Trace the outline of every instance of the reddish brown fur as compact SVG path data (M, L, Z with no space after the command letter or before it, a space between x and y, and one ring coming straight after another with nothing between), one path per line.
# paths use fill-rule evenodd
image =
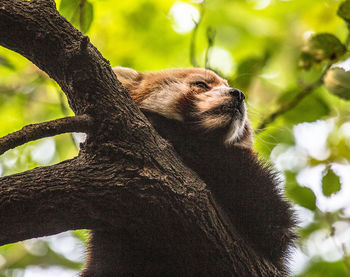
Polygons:
M193 78L194 75L207 82L211 87L222 85L228 85L227 81L219 77L211 71L199 68L192 68L185 71L181 69L170 69L157 72L143 73L139 73L139 77L136 79L127 79L119 78L125 87L129 90L130 94L136 103L139 103L148 97L152 93L158 90L158 88L162 86L167 83L170 83L177 80L181 80L183 82L190 82ZM118 68L113 68L118 77Z

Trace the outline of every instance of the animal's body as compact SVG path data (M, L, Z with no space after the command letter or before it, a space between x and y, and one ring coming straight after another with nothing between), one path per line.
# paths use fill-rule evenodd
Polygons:
M143 111L160 135L169 141L187 166L196 172L201 179L206 183L213 194L217 203L227 216L239 234L254 250L260 256L271 262L282 273L278 276L287 276L286 257L295 237L293 231L294 224L293 213L289 203L283 199L279 188L280 184L279 180L270 168L260 162L252 149L252 133L246 113L246 107L244 103L244 95L241 91L229 87L228 82L211 71L197 68L185 69L175 69L143 74L128 68L116 67L114 70L118 78L128 90L131 96ZM91 268L99 266L94 264L96 260L104 258L102 249L100 253L95 254L95 260L90 263ZM98 235L92 243L99 244ZM95 276L87 274L83 276Z

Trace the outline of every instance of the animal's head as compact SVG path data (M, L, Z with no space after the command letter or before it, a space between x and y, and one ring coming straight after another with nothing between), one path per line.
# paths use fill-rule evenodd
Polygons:
M226 145L234 145L251 148L252 144L252 137L250 125L246 113L246 107L244 102L245 96L240 90L230 87L227 82L212 71L199 68L173 69L147 73L140 73L130 68L118 67L114 67L114 71L121 82L128 89L131 96L141 109L159 114L167 118L176 120L184 123L191 128L198 131L201 135L219 130L225 133L223 140Z

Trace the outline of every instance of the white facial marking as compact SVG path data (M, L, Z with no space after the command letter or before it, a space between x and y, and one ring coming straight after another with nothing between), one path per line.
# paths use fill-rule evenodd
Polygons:
M205 112L217 107L223 105L225 102L230 101L230 97L218 96L207 96L203 94L204 95L199 95L195 97L199 100L197 101L196 101L195 105L198 112Z
M195 104L198 111L198 112L202 113L205 112L222 105L226 102L231 100L231 98L227 93L228 87L223 85L217 87L215 87L208 91L204 93L196 95L197 100Z
M156 112L168 118L183 121L182 115L177 112L176 107L178 99L184 95L187 92L188 88L186 84L179 82L174 82L170 85L166 85L162 86L156 93L149 94L151 95L140 103L140 108L151 111Z
M240 140L241 137L243 136L245 128L245 123L247 119L246 113L245 111L242 119L237 119L232 121L225 139L225 144L229 145L234 143Z
M207 115L201 119L201 124L204 128L209 130L218 128L218 127L228 123L230 120L231 119L230 116L226 115Z

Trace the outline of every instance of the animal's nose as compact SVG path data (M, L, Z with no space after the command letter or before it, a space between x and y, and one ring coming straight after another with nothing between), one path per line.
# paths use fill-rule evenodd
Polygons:
M229 92L232 97L236 100L240 102L243 102L245 98L245 96L243 92L238 89L231 89Z

